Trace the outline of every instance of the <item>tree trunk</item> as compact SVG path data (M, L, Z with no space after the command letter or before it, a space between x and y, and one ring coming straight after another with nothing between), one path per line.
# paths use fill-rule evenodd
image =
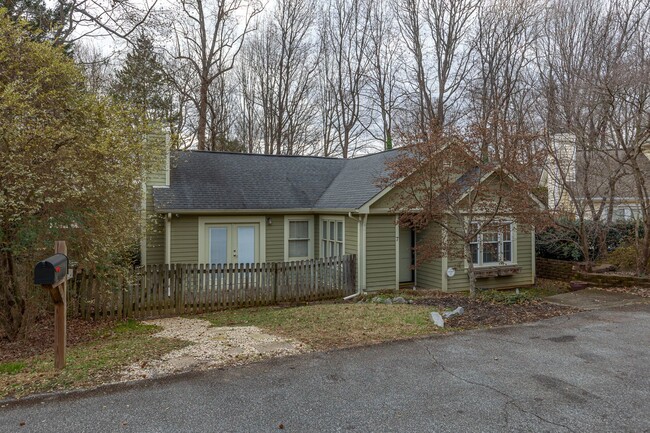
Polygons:
M197 145L198 150L207 150L206 143L207 113L208 115L208 91L209 83L207 79L202 78L200 87L198 121L198 128L197 132L198 146Z
M465 244L464 248L465 252L465 258L468 264L467 272L469 281L469 291L472 298L476 297L476 278L474 266L471 255L470 248L470 244Z
M2 288L3 295L0 315L1 323L7 337L11 341L16 340L20 335L23 329L25 315L27 306L24 292L21 288L21 284L18 280L15 259L11 251L7 251L2 254L0 274L0 285Z

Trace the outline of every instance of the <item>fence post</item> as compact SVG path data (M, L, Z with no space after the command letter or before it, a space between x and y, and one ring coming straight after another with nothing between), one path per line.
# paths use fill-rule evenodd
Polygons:
M273 272L273 303L275 304L278 300L278 264L277 262L273 262L271 266L271 272Z

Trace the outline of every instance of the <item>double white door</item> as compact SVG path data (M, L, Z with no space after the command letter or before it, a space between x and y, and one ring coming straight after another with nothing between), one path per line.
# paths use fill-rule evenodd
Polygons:
M208 258L210 264L243 263L255 263L259 262L259 224L250 223L246 224L212 224L207 226L208 248Z

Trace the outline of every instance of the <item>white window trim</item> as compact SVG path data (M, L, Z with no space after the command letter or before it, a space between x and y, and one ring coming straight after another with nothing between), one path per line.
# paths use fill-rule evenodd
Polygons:
M321 216L319 219L318 229L319 231L319 247L320 257L323 258L327 257L324 250L323 245L324 240L322 230L322 225L323 221L332 222L339 223L337 222L342 222L342 251L345 256L345 238L346 240L345 231L345 217L341 216Z
M496 220L486 225L501 225L510 224L511 228L511 261L505 261L482 263L482 235L480 232L477 236L479 237L479 249L478 253L479 263L474 265L474 268L479 268L501 266L506 266L517 265L517 227L516 222L507 220ZM466 269L469 265L467 260L464 260L464 265ZM499 241L499 249L501 249L501 239ZM501 255L501 251L499 251L499 255ZM500 234L498 238L501 238Z
M284 261L286 262L293 261L308 260L314 258L314 215L290 215L284 217ZM289 221L308 221L308 231L309 235L308 248L308 256L304 257L299 257L289 258Z
M207 248L208 243L206 233L206 225L217 224L238 224L255 223L259 224L259 263L266 263L266 217L244 217L234 216L229 217L225 216L223 217L198 217L198 242L199 264L203 264L208 263L209 260Z

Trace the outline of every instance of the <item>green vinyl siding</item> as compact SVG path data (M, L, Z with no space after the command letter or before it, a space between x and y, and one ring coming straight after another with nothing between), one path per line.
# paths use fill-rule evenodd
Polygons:
M284 220L284 216L280 215L271 215L272 224L266 226L266 262L284 262L284 228L285 224Z
M182 216L172 218L171 225L171 263L198 263L199 252L198 241L198 216Z
M346 216L345 221L345 254L357 254L358 242L358 222L354 219Z
M378 211L382 210L391 209L395 205L395 201L397 192L394 190L387 193L376 202L370 206L371 211L375 210Z
M416 272L417 286L421 288L443 290L443 285L442 279L443 277L443 260L439 258L433 258L429 260L417 263ZM422 232L417 234L417 240L418 244L429 242L440 242L440 238L441 228L433 223L431 226Z
M171 229L171 263L198 263L199 253L199 216L194 216L180 215L182 216L172 218ZM266 237L265 241L266 245L266 262L280 262L284 261L284 216L280 215L273 215L271 225L265 225ZM237 223L237 216L232 216L232 223ZM163 240L163 251L164 249L164 238Z
M515 252L516 264L522 268L519 273L512 276L478 279L476 284L478 288L488 288L501 289L528 286L534 284L534 276L533 265L534 257L532 253L533 245L533 234L529 231L523 231L518 226L515 235L516 248ZM448 280L448 291L465 291L469 289L469 282L466 269L463 260L457 259L449 259L449 265L457 269L456 275Z
M396 256L395 215L368 215L366 231L366 290L394 289L396 286Z
M146 264L163 264L165 260L165 228L164 215L154 213L153 194L153 186L161 186L166 184L166 174L164 169L156 172L148 174L146 180L144 222L146 237Z

